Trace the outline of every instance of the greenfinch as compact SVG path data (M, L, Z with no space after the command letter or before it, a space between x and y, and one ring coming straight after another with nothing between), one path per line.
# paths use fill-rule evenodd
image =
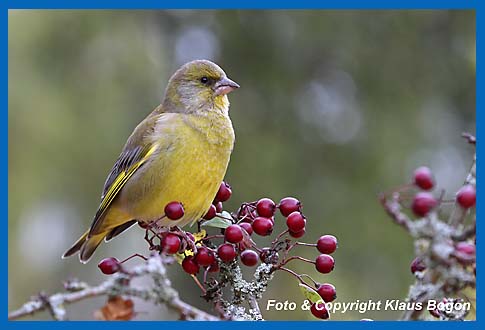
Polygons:
M212 202L225 175L233 148L235 136L229 113L228 93L240 86L228 78L223 70L216 64L206 60L197 60L185 64L173 74L168 83L162 103L153 110L133 131L107 178L104 187L100 204L90 228L62 256L67 257L79 252L80 262L87 263L103 239L108 241L133 225L138 221L149 224L155 222L160 226L176 226L181 227L198 221L209 209ZM183 217L175 221L164 218L164 207L173 200L182 203L184 210Z

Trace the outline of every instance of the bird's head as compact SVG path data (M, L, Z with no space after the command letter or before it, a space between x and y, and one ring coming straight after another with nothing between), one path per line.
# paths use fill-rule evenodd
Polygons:
M179 69L174 74L170 79L165 94L164 106L174 112L189 112L207 111L207 109L212 109L211 104L224 111L228 106L227 94L240 86L227 77L225 73L219 66L212 62L207 60L197 60L185 64Z

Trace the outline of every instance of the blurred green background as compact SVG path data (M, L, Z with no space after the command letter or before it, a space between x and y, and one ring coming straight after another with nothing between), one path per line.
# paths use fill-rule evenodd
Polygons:
M142 230L136 227L109 244L101 245L90 264L81 265L76 258L61 260L60 255L87 228L97 208L104 180L132 129L159 103L168 78L181 64L193 59L207 58L216 62L243 87L230 95L232 120L238 137L226 177L235 192L225 208L233 211L239 203L267 196L277 201L288 194L302 199L308 220L306 241L313 242L323 233L332 233L339 239L335 271L323 277L306 264L293 263L293 268L337 285L338 301L404 298L413 279L409 269L414 247L408 236L388 219L377 201L376 193L409 181L413 169L423 164L432 167L440 187L452 196L462 181L470 163L473 150L460 139L461 131L475 132L475 13L471 11L172 11L43 11L13 10L9 15L9 309L17 308L32 295L42 290L52 293L62 289L62 281L73 275L94 284L105 279L95 266L101 258L112 255L122 259L136 252L147 252ZM281 272L272 283L262 301L263 309L268 299L304 301L295 279ZM202 308L206 307L193 281L176 267L171 267L172 277L183 298ZM136 302L137 319L174 319L164 308ZM103 298L69 307L70 319L91 319L93 310L102 305ZM335 314L332 319L396 319L400 312L380 312ZM262 311L266 319L313 319L309 312ZM313 259L317 251L301 249L301 254ZM43 313L34 318L49 318ZM284 228L280 218L278 229Z

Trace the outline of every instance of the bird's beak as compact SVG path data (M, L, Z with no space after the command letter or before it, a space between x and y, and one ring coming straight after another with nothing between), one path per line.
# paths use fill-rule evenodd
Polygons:
M233 81L226 77L220 79L214 86L215 95L219 96L220 95L225 95L236 89L240 87L237 83Z

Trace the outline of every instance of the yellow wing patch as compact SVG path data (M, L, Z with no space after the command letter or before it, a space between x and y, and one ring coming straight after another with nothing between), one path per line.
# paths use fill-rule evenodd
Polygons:
M128 169L121 171L111 185L106 193L103 198L100 206L97 213L91 229L91 233L95 232L98 225L99 225L98 220L102 218L103 215L112 203L114 199L130 178L149 158L155 151L158 147L158 145L152 145L144 154L140 160L131 165Z

